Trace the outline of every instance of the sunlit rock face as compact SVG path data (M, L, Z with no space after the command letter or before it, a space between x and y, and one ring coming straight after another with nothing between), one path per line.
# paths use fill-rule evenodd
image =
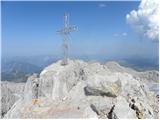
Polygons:
M104 65L97 62L86 62L79 60L69 60L67 65L64 66L60 64L63 61L59 61L50 65L43 70L39 75L34 75L29 78L26 84L23 96L14 107L5 116L5 118L111 118L138 118L158 118L158 100L154 92L150 91L150 90L147 84L149 77L142 77L142 72L140 73L133 70L121 66L115 62L109 62ZM35 105L33 102L33 93L35 92L33 88L33 83L36 81L38 84L38 94L39 92L38 101ZM156 81L157 77L151 79L155 79L152 81Z
M1 111L0 109L1 113L1 118L3 118L3 117L11 108L18 99L17 93L18 94L22 94L24 90L24 85L26 84L22 83L15 83L4 81L2 82L1 80L1 107L0 105Z

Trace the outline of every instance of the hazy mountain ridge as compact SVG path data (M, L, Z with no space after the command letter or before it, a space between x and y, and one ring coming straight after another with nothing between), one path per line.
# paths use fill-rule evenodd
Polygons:
M138 71L142 71L153 70L158 70L159 72L159 57L155 57L157 58L149 58L151 59L144 58L138 59L134 58L130 58L122 60L118 60L117 62L121 65L127 67L129 67Z
M37 66L26 62L18 61L11 61L9 62L2 62L2 81L20 82L26 82L27 79L29 75L33 74L34 73L39 73L41 69L41 68Z

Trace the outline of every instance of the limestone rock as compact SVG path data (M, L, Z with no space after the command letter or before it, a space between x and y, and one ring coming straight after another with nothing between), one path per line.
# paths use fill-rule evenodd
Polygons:
M2 83L1 81L1 117L3 117L11 108L14 104L19 98L18 99L17 94L22 94L24 89L24 83L15 83L3 81Z
M25 87L24 94L15 106L6 114L6 118L120 118L157 118L158 116L156 112L158 105L154 103L157 98L155 94L148 88L147 82L143 81L148 81L148 77L142 77L141 79L140 73L131 69L123 67L118 64L114 62L108 63L104 65L97 62L86 62L79 60L69 60L68 65L62 66L60 61L54 63L47 67L39 75L32 75L27 81ZM33 81L38 80L38 100L36 105L32 103L33 85ZM134 98L135 103L132 102ZM157 79L156 77L152 79Z

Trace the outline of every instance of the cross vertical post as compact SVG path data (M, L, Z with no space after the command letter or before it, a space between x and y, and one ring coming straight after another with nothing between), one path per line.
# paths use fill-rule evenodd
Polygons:
M58 31L57 31L63 38L63 57L64 57L62 61L62 65L67 65L68 63L68 46L69 36L70 32L72 32L76 30L78 28L75 26L70 26L69 23L69 15L70 14L66 13L64 15L64 27Z

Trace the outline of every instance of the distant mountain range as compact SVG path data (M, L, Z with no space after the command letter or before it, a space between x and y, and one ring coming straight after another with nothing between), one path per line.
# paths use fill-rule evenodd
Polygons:
M26 57L2 57L2 61L1 63L2 67L1 71L2 71L1 77L2 81L6 81L19 82L26 82L26 81L28 77L29 76L34 73L39 73L43 68L56 61L57 59L57 57L51 56L28 56L30 57L24 56Z
M118 60L117 62L121 65L123 66L132 68L138 71L154 70L160 71L159 70L159 58L157 57L158 58L153 58L149 59L145 58L141 59L143 58L139 59L135 58L130 58L122 60Z
M26 62L14 61L9 61L11 62L6 62L2 64L2 81L6 80L8 81L21 82L25 82L27 80L28 76L32 75L30 74L37 72L35 73L39 73L41 69L41 68L37 66Z
M44 55L43 56L39 56L21 57L13 57L3 58L2 56L2 70L1 68L2 74L2 78L1 76L2 81L26 82L26 81L28 77L29 76L34 73L39 73L45 67L54 62L55 62L60 59L58 56L54 56ZM159 58L146 59L142 58L138 59L133 58L123 59L106 59L101 57L97 57L99 58L95 59L96 61L100 61L102 64L107 62L108 61L116 61L121 65L126 67L130 67L134 69L139 71L154 70L158 70L159 68ZM91 58L87 57L82 57L83 60L87 61L94 60L94 57Z

